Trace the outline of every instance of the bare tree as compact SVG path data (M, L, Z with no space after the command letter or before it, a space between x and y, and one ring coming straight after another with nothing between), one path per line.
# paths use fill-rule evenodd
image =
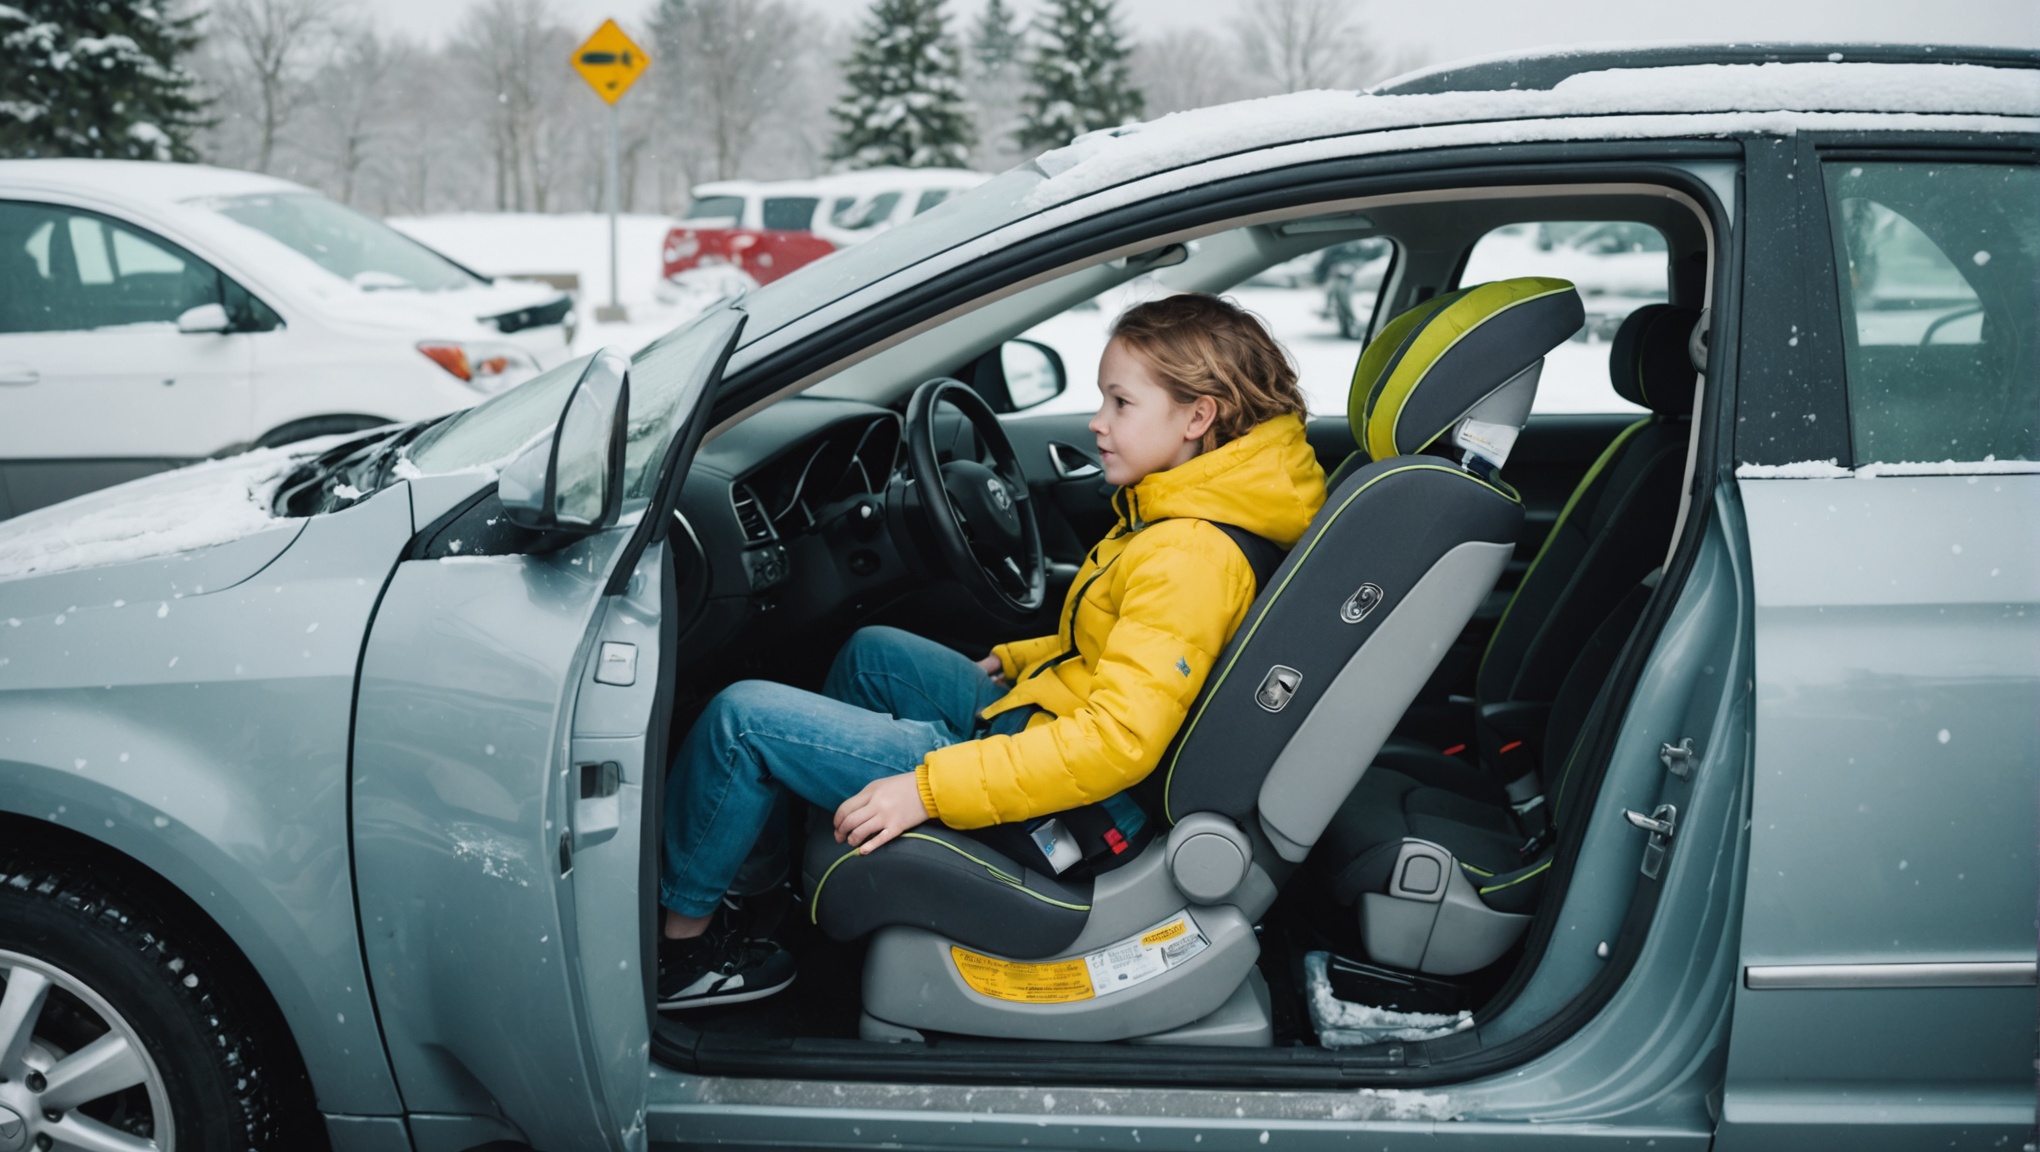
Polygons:
M346 203L354 203L364 167L374 160L378 145L390 131L396 93L389 81L403 52L365 24L337 32L337 50L313 83L328 160L334 172L337 198Z
M257 139L255 166L259 171L270 171L281 131L310 96L307 78L312 60L328 36L328 21L319 0L223 0L212 13L219 32L240 58L256 103Z
M1210 32L1200 28L1174 29L1141 40L1135 47L1130 65L1134 81L1145 96L1149 116L1224 103L1256 94L1235 68L1236 52Z
M662 100L690 137L693 175L717 180L736 176L765 129L765 120L784 106L790 89L798 85L800 69L811 56L808 29L812 14L783 0L662 0L652 19L655 40L654 59L663 61Z
M1232 23L1246 67L1272 92L1291 92L1352 85L1375 71L1375 54L1357 26L1353 0L1251 0Z
M560 173L559 153L572 137L559 123L565 114L563 84L573 40L546 0L484 0L470 8L461 25L460 40L468 46L467 63L476 117L486 125L493 169L495 207L499 210L546 210Z

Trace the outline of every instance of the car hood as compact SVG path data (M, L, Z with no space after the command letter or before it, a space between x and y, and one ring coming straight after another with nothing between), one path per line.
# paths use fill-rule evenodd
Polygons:
M341 322L404 330L425 337L453 338L502 337L498 329L484 319L559 299L561 292L547 285L529 281L497 280L492 283L439 292L422 292L405 288L365 290L334 277L330 285L321 285L318 292L330 317Z
M279 517L270 509L275 490L297 460L338 437L285 448L262 450L136 480L0 522L0 633L20 618L62 614L79 606L169 600L230 587L257 573L290 545L306 521Z

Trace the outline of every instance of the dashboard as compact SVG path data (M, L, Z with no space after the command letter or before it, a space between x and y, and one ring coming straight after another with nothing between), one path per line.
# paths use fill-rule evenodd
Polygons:
M894 411L853 401L795 396L756 413L700 449L680 497L680 514L704 562L710 644L724 641L749 624L776 633L869 604L908 578L909 570L888 532L887 486L902 456L902 420Z

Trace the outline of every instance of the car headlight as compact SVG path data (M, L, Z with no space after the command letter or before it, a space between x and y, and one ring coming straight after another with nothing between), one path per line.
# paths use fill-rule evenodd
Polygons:
M513 345L488 342L425 341L418 345L419 351L446 371L481 393L495 394L524 381L539 372L539 365L530 354Z

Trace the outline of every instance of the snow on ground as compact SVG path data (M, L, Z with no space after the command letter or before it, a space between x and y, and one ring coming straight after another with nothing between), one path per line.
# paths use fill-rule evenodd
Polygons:
M0 522L0 580L134 561L228 543L278 522L270 506L277 486L305 446L295 444L288 449L265 449L173 471L86 495Z
M663 238L679 220L665 215L619 214L617 221L618 300L630 314L627 323L597 324L596 309L608 303L609 267L608 218L605 214L464 213L417 217L392 217L387 223L481 273L505 277L573 274L580 280L575 297L576 330L572 345L575 356L613 345L632 353L697 313L710 301L660 292Z

